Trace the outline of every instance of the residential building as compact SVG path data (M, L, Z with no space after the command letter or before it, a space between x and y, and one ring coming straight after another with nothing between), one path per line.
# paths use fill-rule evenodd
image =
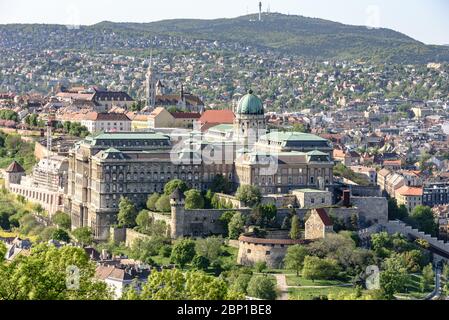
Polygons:
M412 212L414 208L422 204L423 195L423 191L422 187L413 187L403 186L397 190L396 193L396 197L398 205L405 205L409 212Z

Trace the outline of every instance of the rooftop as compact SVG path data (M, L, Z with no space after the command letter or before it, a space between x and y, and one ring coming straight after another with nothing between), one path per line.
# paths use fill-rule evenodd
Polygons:
M5 171L8 173L16 173L25 172L25 171L21 165L16 161L14 160L8 167Z
M90 140L145 140L149 139L156 140L169 140L169 137L165 135L159 133L151 132L130 132L122 133L124 132L120 132L116 133L101 133L96 136L95 136Z
M422 196L423 194L423 188L421 187L413 187L403 186L396 191L399 195L404 196Z
M327 141L327 140L315 135L311 134L304 133L298 132L271 132L266 135L262 138L272 141L278 142L289 141L318 141L323 142Z

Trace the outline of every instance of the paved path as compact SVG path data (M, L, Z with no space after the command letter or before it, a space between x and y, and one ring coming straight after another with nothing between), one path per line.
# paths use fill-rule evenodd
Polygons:
M353 284L339 284L337 285L318 286L288 286L288 288L313 289L313 288L320 289L330 288L341 287L353 287Z
M280 294L277 300L288 300L288 288L285 274L274 274L272 275L276 278L278 290L279 290Z
M440 268L436 268L435 277L435 286L434 291L427 296L424 300L429 300L438 299L441 295L442 291L441 278L441 270Z

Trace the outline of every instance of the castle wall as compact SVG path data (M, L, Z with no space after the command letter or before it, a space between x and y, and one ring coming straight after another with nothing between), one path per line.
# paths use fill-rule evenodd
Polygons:
M282 268L284 259L287 252L288 247L297 244L305 243L300 240L263 239L241 236L239 239L239 250L237 260L238 265L252 266L258 262L265 262L269 268Z
M388 223L388 203L386 198L380 197L351 197L351 201L353 205L358 208L359 212L359 222L362 224Z

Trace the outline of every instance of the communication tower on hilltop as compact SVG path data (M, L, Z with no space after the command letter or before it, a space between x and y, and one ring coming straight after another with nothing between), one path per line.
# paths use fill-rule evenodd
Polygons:
M262 2L259 2L259 21L262 21Z

